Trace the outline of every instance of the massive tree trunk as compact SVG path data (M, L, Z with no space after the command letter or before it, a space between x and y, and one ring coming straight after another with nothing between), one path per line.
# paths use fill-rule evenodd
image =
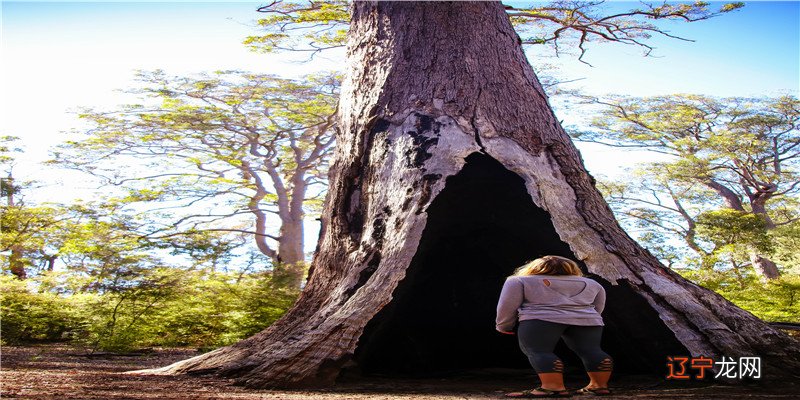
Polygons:
M576 258L589 275L603 284L608 291L606 342L619 370L663 373L667 355L762 356L765 378L795 373L800 364L797 342L716 294L688 282L663 266L622 231L582 164L580 155L557 121L500 2L356 2L348 47L348 68L340 105L340 128L319 244L307 285L296 305L270 328L242 342L151 372L168 373L213 373L236 378L252 387L324 386L332 384L343 367L358 367L362 372L407 373L436 373L462 367L524 366L513 338L494 333L494 309L503 279L524 261L549 253Z

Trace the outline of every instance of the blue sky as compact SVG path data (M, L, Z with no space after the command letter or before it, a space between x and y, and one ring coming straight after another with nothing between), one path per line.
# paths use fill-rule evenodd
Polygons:
M22 136L27 153L15 172L58 188L69 175L45 169L35 163L46 158L48 148L66 138L62 132L81 126L71 111L80 106L110 108L126 99L113 90L130 87L133 70L161 68L173 74L188 74L219 69L243 69L256 72L296 75L319 69L332 69L341 64L341 53L303 65L285 62L281 56L250 53L240 44L243 37L256 33L253 21L261 16L253 10L263 3L163 2L3 2L0 53L2 60L2 105L0 109L0 134ZM680 92L727 96L758 96L800 92L800 2L748 2L744 9L712 20L689 24L671 23L664 25L671 33L696 41L684 42L666 38L653 38L656 57L642 57L640 49L625 46L592 44L585 59L595 67L588 67L569 55L558 59L538 56L539 50L530 50L532 64L548 63L556 65L560 75L566 78L585 78L571 85L594 94L654 95ZM606 148L582 147L589 170L598 174L613 173L623 167L616 162L619 158ZM612 2L609 7L623 9L637 7L636 3ZM81 186L71 179L70 186Z
M688 42L662 37L655 37L649 42L657 48L653 53L654 57L641 57L642 50L631 46L591 44L585 58L593 67L575 62L575 58L562 60L566 75L587 78L580 84L586 89L597 94L616 93L635 95L648 95L686 92L725 96L773 95L800 91L800 2L747 2L744 9L707 20L693 23L671 22L660 24L671 33L694 41ZM622 10L636 7L636 3L616 2L610 6ZM715 1L712 7L724 4ZM531 57L531 61L535 66L536 60Z

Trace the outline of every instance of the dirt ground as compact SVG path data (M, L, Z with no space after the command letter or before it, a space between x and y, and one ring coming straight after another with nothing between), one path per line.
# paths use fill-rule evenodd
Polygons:
M444 400L467 399L501 399L505 392L529 388L535 383L531 375L487 370L445 379L391 379L387 378L349 379L327 390L302 391L255 390L233 385L233 381L211 378L122 375L124 371L160 366L195 355L192 350L159 350L137 355L100 355L88 356L84 350L58 345L47 345L31 347L3 347L0 363L0 398L5 399L222 399L285 399L289 400L402 399ZM757 398L800 399L800 382L787 382L779 387L762 385L735 386L718 383L688 384L652 377L632 376L613 377L611 385L615 392L609 399L751 399ZM567 380L567 388L579 388L584 382L577 380ZM573 396L577 398L594 396Z

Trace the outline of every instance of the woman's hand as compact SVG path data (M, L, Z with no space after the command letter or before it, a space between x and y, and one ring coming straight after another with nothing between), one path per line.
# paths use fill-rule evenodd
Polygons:
M512 331L510 332L502 331L497 331L503 334L511 335L515 335L516 334Z

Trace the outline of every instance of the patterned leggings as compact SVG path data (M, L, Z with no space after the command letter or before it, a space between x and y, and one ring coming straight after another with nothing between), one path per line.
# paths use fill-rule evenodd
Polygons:
M600 343L603 326L581 326L564 324L540 320L525 320L520 322L517 334L520 347L537 373L563 372L563 364L560 358L553 353L559 338L563 338L566 345L580 357L587 372L610 372L613 368L613 359L600 348Z

